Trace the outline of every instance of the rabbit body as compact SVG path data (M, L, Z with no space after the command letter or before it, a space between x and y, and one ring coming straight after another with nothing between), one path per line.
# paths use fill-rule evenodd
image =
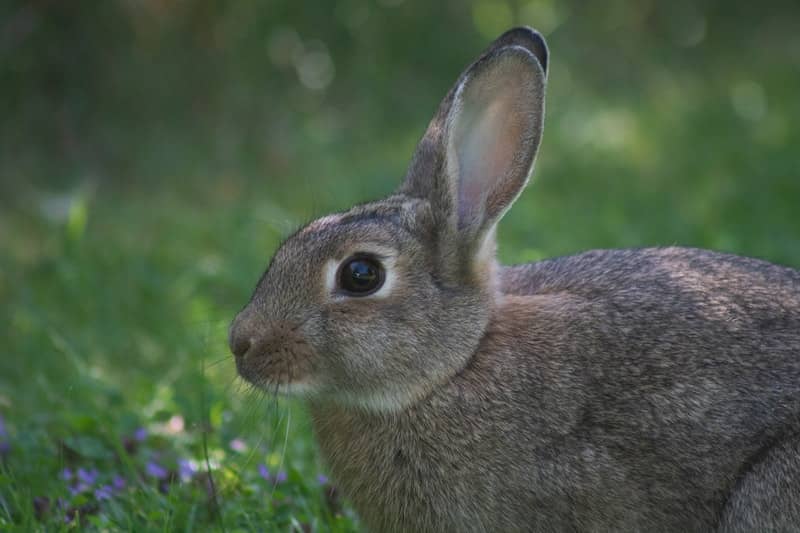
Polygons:
M231 325L230 342L239 373L254 385L307 397L320 446L335 479L372 531L744 531L800 529L800 272L757 260L686 248L601 251L506 268L495 261L495 226L526 185L542 135L548 51L542 36L526 27L505 32L462 75L444 99L419 144L400 189L387 198L314 221L287 239L277 252L249 302Z
M412 407L397 413L374 413L312 402L313 419L320 446L339 484L352 498L360 515L372 531L709 531L726 523L726 514L759 512L732 505L750 485L743 483L774 447L790 445L788 460L797 472L800 423L800 272L756 260L695 249L663 248L634 250L606 250L500 269L501 291L481 345L465 368ZM800 523L800 477L783 480L785 504L774 509L775 526ZM753 523L767 527L760 514Z

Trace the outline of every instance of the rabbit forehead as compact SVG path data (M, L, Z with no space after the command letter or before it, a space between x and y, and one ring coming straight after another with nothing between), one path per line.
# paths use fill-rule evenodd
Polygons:
M392 217L372 215L357 217L348 217L344 215L331 215L314 221L286 242L279 251L299 257L306 262L311 258L322 260L318 265L328 259L343 259L355 252L377 250L397 251L410 236L408 230L401 226Z
M421 203L418 199L397 195L381 201L357 206L346 212L328 215L312 221L285 242L283 248L307 258L310 252L320 259L342 259L355 252L364 252L386 250L399 251L411 245L421 237L418 213Z

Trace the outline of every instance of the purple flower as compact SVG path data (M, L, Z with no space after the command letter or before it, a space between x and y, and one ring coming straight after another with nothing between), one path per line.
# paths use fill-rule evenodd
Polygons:
M65 481L69 481L73 479L73 473L71 469L69 468L64 468L61 473L61 479Z
M166 424L165 428L168 434L177 434L183 432L185 426L185 422L184 418L180 415L173 415Z
M83 468L79 468L77 471L77 479L83 484L89 485L93 485L97 481L98 475L97 469L93 468L90 470L86 470Z
M284 471L279 471L276 476L275 478L275 482L278 483L282 483L286 481L288 477L287 473Z
M248 448L246 443L242 439L236 438L230 441L229 445L232 450L237 452L242 453L246 452Z
M97 500L109 500L113 497L112 490L112 485L104 485L94 490L94 495Z
M166 469L160 465L152 461L151 461L146 464L145 470L148 475L155 478L160 479L164 479L167 477L168 473Z
M317 477L317 480L319 484L324 485L328 483L329 481L328 477L327 476L323 474L319 474Z
M68 487L70 494L74 496L88 491L92 488L89 484L83 482L79 482L74 485Z
M125 478L119 475L115 475L112 480L112 485L115 491L120 491L124 490L127 484Z
M133 437L136 441L141 442L145 441L148 435L148 433L147 429L143 427L138 427L134 432Z
M178 468L179 476L183 482L187 482L191 480L194 475L197 471L197 466L195 462L191 460L182 459L178 461Z
M268 468L263 464L259 464L257 468L259 474L264 480L269 481L271 477Z

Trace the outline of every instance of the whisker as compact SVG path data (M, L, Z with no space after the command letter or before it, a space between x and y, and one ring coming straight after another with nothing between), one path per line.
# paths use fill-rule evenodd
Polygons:
M288 445L288 439L290 430L291 420L291 409L286 409L287 416L285 433L284 438L283 450L281 456L278 467L278 473L282 470L287 449ZM277 486L278 481L276 476L273 482L272 493L271 491L270 500L274 496L274 492Z
M220 358L209 363L208 362L207 368L211 368L222 363L232 360L232 356L228 355L225 356Z

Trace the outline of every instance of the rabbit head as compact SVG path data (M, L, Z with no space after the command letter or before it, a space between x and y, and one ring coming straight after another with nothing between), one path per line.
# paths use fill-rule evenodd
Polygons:
M501 36L462 75L444 99L417 148L400 189L388 198L315 220L287 239L275 254L247 306L237 315L230 329L230 343L240 375L257 386L316 397L373 410L397 410L415 401L462 369L476 349L489 321L495 295L495 225L525 186L542 136L547 49L542 37L530 28L517 28Z

